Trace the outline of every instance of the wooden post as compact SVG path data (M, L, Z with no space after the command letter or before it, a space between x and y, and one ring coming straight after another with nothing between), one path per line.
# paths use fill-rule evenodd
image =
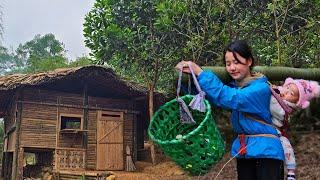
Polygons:
M16 120L15 124L16 130L15 128L16 133L15 150L13 156L12 174L12 176L11 176L13 180L19 179L19 159L20 139L20 132L22 117L22 102L17 102L16 107ZM21 89L18 89L16 92L16 96L18 100L22 100L22 96Z
M59 134L61 124L60 119L60 96L58 96L57 99L57 106L56 104L57 112L56 133L56 138L55 155L55 168L58 173L60 169L60 160L59 156L61 155L61 151L59 149L58 151L59 142L59 138L60 132Z
M18 168L17 175L18 178L16 179L23 179L23 168L24 160L23 162L24 156L24 148L19 148L18 159L17 170Z
M137 116L138 116L137 114L133 114L133 118L134 116L133 121L133 152L134 150L133 155L133 160L136 161L137 161L137 152L138 148L137 137Z
M83 130L87 130L88 128L89 113L88 106L89 108L88 95L88 86L86 82L84 82L83 99L84 100L83 103L84 108L83 109ZM83 133L82 135L83 141L83 148L86 149L85 153L85 155L88 147L88 135L87 133ZM84 160L83 168L86 169L86 163L84 162L87 162L87 156L83 156Z

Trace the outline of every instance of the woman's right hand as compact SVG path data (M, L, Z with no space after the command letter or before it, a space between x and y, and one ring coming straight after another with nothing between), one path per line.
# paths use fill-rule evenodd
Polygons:
M189 68L189 67L192 68L193 71L196 76L197 76L203 71L200 67L200 66L195 63L191 61L181 61L174 67L178 70L181 70L181 68L183 72L186 73L191 73L190 69Z

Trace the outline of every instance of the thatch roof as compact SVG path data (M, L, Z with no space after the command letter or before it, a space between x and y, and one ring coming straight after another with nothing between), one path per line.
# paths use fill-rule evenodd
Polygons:
M24 87L37 86L49 87L60 90L63 89L63 90L73 92L79 83L80 84L86 82L90 84L89 87L95 87L95 89L106 89L116 91L112 93L119 96L134 97L146 95L147 89L144 87L135 83L125 81L115 74L112 69L99 66L87 66L83 67L69 68L57 69L53 71L40 73L30 74L16 74L4 76L0 77L0 92L9 91ZM81 92L82 89L77 89Z

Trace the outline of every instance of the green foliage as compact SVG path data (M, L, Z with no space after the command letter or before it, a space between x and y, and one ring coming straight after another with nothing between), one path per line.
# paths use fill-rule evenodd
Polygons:
M24 71L27 73L43 72L46 71L53 70L58 68L67 67L67 59L61 56L53 56L43 57L33 56L28 59L29 65L26 67Z
M315 5L317 1L311 0L304 1L274 0L266 4L266 8L261 8L261 13L257 13L256 17L257 21L256 24L261 33L251 33L256 36L253 40L254 47L258 52L259 59L263 59L269 65L277 65L295 67L319 67L317 62L319 61L319 51L314 51L315 49L319 49L319 45L313 43L319 41L319 30L320 22L316 23L319 19L319 8ZM267 21L267 25L263 23ZM255 42L259 40L259 43Z
M175 1L171 0L161 1L116 1L100 0L95 3L93 8L87 15L85 19L84 28L85 43L92 51L92 55L96 58L95 64L107 64L113 67L124 76L130 77L136 81L145 83L149 87L159 89L167 89L171 86L174 75L174 70L173 66L182 59L193 59L201 64L218 64L210 60L219 58L222 45L226 42L227 38L221 38L226 37L218 24L210 24L216 19L218 19L221 12L219 7L211 1L185 1L179 0Z
M22 60L17 57L13 52L9 52L9 51L6 47L0 46L0 74L4 74L9 72L10 71L18 69L22 67L23 65L23 64Z
M19 45L15 52L15 58L19 60L21 65L20 68L11 69L10 73L31 73L51 70L62 67L66 67L68 62L67 58L63 57L65 52L63 43L57 40L53 34L47 34L42 36L37 34L32 40L25 43Z
M42 36L38 34L30 41L29 41L22 45L20 44L16 51L17 51L18 56L19 54L22 58L39 57L45 57L62 56L65 52L63 43L58 41L53 34L46 34Z
M156 84L163 79L162 75L166 73L173 74L172 66L177 62L176 49L175 44L165 23L169 23L168 20L163 21L159 20L160 17L157 13L156 9L157 5L157 1L114 1L100 0L95 3L94 7L88 14L85 19L84 28L85 43L91 50L96 60L95 64L108 64L113 67L121 74L128 77L133 77L138 81L143 82L150 87L156 87Z
M6 47L0 46L0 68L1 74L26 73L30 73L43 72L65 67L71 67L84 66L92 64L92 59L85 57L80 57L73 61L69 61L64 55L65 51L63 43L57 40L53 34L47 34L42 36L37 34L32 40L20 45L14 52L10 52Z
M148 85L157 85L158 89L168 89L173 78L173 65L182 59L191 59L202 65L223 65L221 54L226 44L235 39L246 39L252 45L256 59L258 65L280 65L292 67L319 67L320 63L320 33L319 28L320 10L318 0L296 1L283 0L263 1L242 1L238 0L226 1L210 0L200 1L168 0L157 1L122 1L98 0L91 11L86 15L84 26L85 43L92 51L92 56L95 57L94 64L107 64L115 69L121 74L137 81L144 82Z
M71 61L68 66L69 67L77 67L90 65L94 64L92 62L93 60L89 58L84 56L85 57L80 57L75 60L76 61Z

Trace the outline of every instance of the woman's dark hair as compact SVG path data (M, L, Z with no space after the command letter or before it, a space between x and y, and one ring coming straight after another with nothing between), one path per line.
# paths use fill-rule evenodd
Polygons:
M225 62L226 64L225 59L225 55L227 51L232 52L234 57L238 63L242 64L244 64L239 61L238 57L237 59L236 53L240 54L239 55L247 60L251 58L252 62L252 65L250 67L251 70L254 65L254 59L252 53L251 48L247 43L246 41L242 40L237 40L232 42L225 48L223 55L224 64Z

